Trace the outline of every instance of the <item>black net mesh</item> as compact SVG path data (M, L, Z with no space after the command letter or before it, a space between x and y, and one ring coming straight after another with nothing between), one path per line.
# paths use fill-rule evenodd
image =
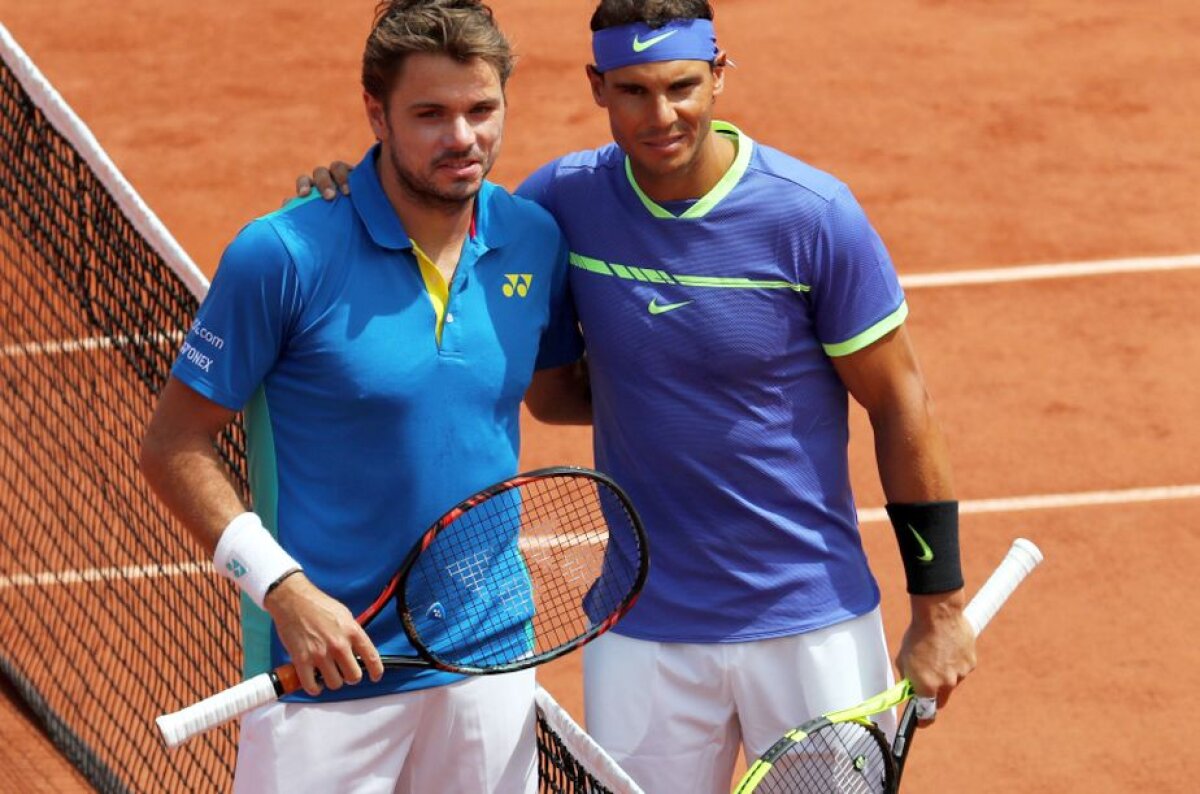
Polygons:
M537 717L537 732L539 789L542 794L613 794L596 780L589 771L571 751L563 737L556 732L540 712Z
M4 387L0 441L0 585L3 667L87 777L106 790L214 789L225 785L235 749L230 728L168 755L157 740L152 717L239 675L237 621L234 598L144 485L136 462L141 433L197 301L135 229L77 151L47 122L5 64L0 70L0 156L7 178L0 199L0 374ZM233 427L220 444L235 479L241 483L244 458L239 427Z

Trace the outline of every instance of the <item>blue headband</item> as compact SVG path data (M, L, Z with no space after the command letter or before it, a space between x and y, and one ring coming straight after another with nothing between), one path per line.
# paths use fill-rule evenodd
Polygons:
M593 34L593 53L596 71L603 72L635 64L676 60L696 60L712 62L718 53L713 23L706 19L677 19L655 29L641 22L599 30Z

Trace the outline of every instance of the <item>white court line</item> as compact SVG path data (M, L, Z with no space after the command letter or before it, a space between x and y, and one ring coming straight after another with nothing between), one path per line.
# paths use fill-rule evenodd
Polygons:
M1015 512L1041 509L1062 508L1135 503L1200 498L1200 484L1141 488L1133 489L1044 495L961 501L959 507L960 514ZM859 523L880 522L889 520L884 508L872 508L859 511Z
M1017 512L1041 509L1083 507L1102 505L1115 505L1200 498L1200 484L1141 488L1121 490L1041 495L964 501L960 502L960 513L966 514ZM75 584L103 580L125 580L179 575L214 574L212 563L204 561L164 565L136 566L27 574L0 575L0 590L11 588ZM888 520L884 508L869 508L858 511L859 523L883 522Z
M36 587L52 585L66 585L107 580L132 580L137 579L214 573L212 562L184 562L179 564L163 565L131 566L44 572L33 574L0 574L0 590L19 587Z
M147 342L159 346L179 344L186 336L181 331L164 334L106 337L96 337L79 339L41 342L37 341L0 347L0 358L17 358L27 356L66 354L113 349L126 346L143 344Z
M0 573L0 590L23 587L38 587L56 585L69 585L106 580L132 580L172 576L208 575L216 573L212 561L197 561L166 565L126 566L78 570L48 571L31 574L20 573L8 575ZM549 549L576 548L580 544L560 538L533 538L523 541L523 545L542 551Z
M911 288L951 286L1080 277L1200 268L1200 254L1175 256L1135 258L1052 264L1030 265L999 268L966 270L899 276L902 287Z

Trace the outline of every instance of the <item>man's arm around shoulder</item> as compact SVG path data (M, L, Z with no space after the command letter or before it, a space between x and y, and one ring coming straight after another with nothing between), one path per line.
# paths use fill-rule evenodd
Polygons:
M563 366L542 369L535 372L525 395L525 403L534 418L547 424L570 425L588 425L592 423L592 409L589 378L586 357Z

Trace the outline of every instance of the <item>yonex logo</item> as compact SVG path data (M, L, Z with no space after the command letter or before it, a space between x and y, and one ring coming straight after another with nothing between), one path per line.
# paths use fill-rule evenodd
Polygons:
M188 361L206 372L210 371L211 364L215 361L213 358L201 352L189 342L185 341L182 346L181 351L182 356Z
M526 297L531 287L532 281L532 274L504 274L507 281L502 287L502 291L505 296L510 298L515 295L521 297Z
M637 34L632 43L633 51L639 53L648 49L678 32L677 28L676 30L671 30L650 38L643 42Z
M648 310L651 315L657 315L669 312L680 308L694 302L690 300L675 303L663 304L658 304L656 298L651 300L648 306Z
M240 578L247 573L247 569L237 559L231 559L225 566L227 570L231 572L234 578Z
M910 524L908 527L922 549L922 553L916 558L919 562L926 563L931 562L934 558L934 554L931 548L924 539Z

